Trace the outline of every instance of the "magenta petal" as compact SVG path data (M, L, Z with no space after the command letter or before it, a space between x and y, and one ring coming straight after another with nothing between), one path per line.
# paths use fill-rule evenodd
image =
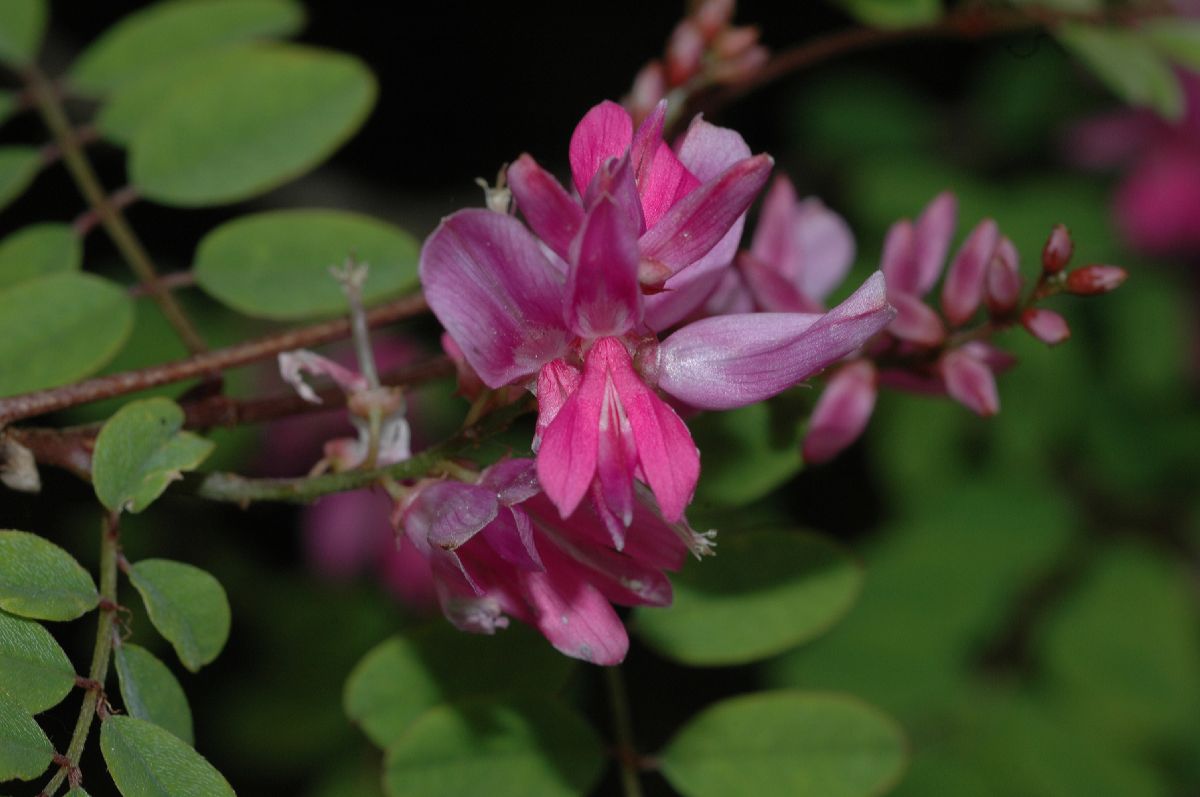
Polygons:
M952 192L945 191L934 198L926 207L918 218L914 230L913 258L917 281L913 293L923 296L933 287L942 271L957 223L957 200Z
M606 382L606 375L601 368L586 369L579 387L567 400L544 432L537 454L538 477L545 493L555 505L563 518L570 516L588 491L596 471L598 452L598 429Z
M613 535L614 548L621 549L624 543L624 528L631 523L633 514L633 476L637 463L637 450L630 422L611 376L606 379L604 397L599 420L599 437L597 463L597 474L601 504L620 522ZM619 343L615 343L624 354L628 357ZM602 340L598 347L606 342Z
M302 520L307 557L313 568L319 575L333 579L347 579L357 574L374 556L380 541L395 537L387 521L389 501L385 495L367 489L324 496L303 512Z
M481 475L479 485L492 490L501 504L507 506L521 503L542 491L537 479L535 461L527 458L517 458L502 461L486 469Z
M1019 255L1013 243L1006 237L1002 237L993 258L987 268L985 295L989 311L996 315L1004 315L1012 311L1019 302L1022 289L1022 280L1019 267Z
M856 248L854 238L849 226L842 217L825 206L819 199L809 198L802 201L795 212L795 220L797 245L803 256L803 267L800 273L800 286L806 295L816 302L822 302L836 286L842 283L854 260Z
M505 507L500 510L495 519L482 530L481 536L494 553L502 559L522 571L534 571L544 569L542 562L534 541L532 525L529 518L522 509L511 507Z
M537 451L545 431L555 418L566 401L577 389L582 378L579 370L560 359L556 359L545 365L539 372L537 383L538 415L532 449Z
M645 297L645 323L652 330L659 331L675 325L698 309L705 299L720 282L732 263L742 236L745 219L744 215L735 222L726 235L705 255L668 279L659 293Z
M573 199L554 177L543 169L527 154L523 154L507 169L507 178L519 209L534 232L563 259L567 261L570 245L583 222L583 212L577 201Z
M877 393L876 372L872 362L865 360L859 360L840 369L830 379L813 412L803 446L803 455L806 462L819 463L830 460L855 441L864 431L873 411Z
M537 241L518 220L484 209L468 209L447 217L426 241L421 253L420 274L429 306L462 350L466 359L487 385L497 388L535 373L543 364L561 355L570 337L561 320L565 291L553 266L542 253Z
M425 539L429 545L450 552L463 545L495 518L499 509L495 493L483 487L457 482L438 482L424 486L405 516L405 529L411 537Z
M570 272L568 277L566 319L567 325L579 336L589 338L625 334L642 320L641 290L638 281L638 252L635 232L628 216L608 195L600 197L588 212L581 230L572 247Z
M785 175L779 175L773 182L763 202L751 242L750 253L758 263L776 272L781 278L798 283L803 267L803 256L796 241L795 216L798 200L791 182Z
M678 158L686 168L702 182L708 182L736 163L750 157L752 153L742 136L732 129L716 126L706 121L698 114L692 121L683 136L677 140L675 148Z
M700 181L688 171L662 139L667 103L663 99L634 135L630 155L635 168L636 183L644 215L645 227L651 227L679 200L700 185Z
M562 567L563 555L549 549L544 553L547 569L543 572L525 574L522 580L524 594L534 612L534 624L553 646L566 655L596 664L609 666L620 663L627 653L629 641L626 630L607 599L593 586L577 577L572 567Z
M789 279L780 270L761 260L751 252L743 252L738 255L737 264L758 307L767 312L794 312L817 313L823 309L803 292L795 282Z
M380 563L381 576L384 583L395 596L410 607L421 612L428 612L436 606L437 600L432 573L428 560L418 551L410 539L402 535L396 543L396 548L387 551L382 555Z
M1056 312L1041 308L1029 308L1021 315L1021 323L1030 334L1050 346L1058 345L1070 338L1070 329L1065 319Z
M688 404L701 409L731 409L760 401L785 390L856 350L888 324L894 312L887 302L883 275L877 272L843 303L824 315L789 313L761 313L703 319L685 327L670 336L659 348L659 388Z
M727 269L723 273L720 281L705 300L700 316L712 316L753 312L755 308L753 296L740 271L736 269Z
M658 570L625 553L556 534L551 537L558 550L565 554L559 566L575 572L577 578L593 585L611 602L628 606L645 605L664 606L671 605L672 590L669 580Z
M986 417L996 414L999 410L999 397L993 373L987 365L961 349L956 349L948 352L943 356L940 365L947 392L953 398L980 416Z
M886 277L889 293L894 296L900 294L920 295L918 291L919 279L914 252L915 244L915 230L911 221L905 219L894 223L889 229L884 242L880 269Z
M621 106L611 101L606 100L590 109L574 130L569 147L569 159L575 185L580 195L584 195L593 177L602 164L610 158L622 156L629 149L633 134L633 125L631 117Z
M995 254L999 241L998 226L990 219L984 219L972 232L963 244L947 273L942 292L942 307L948 321L954 326L964 324L975 312L983 300L986 269Z
M897 311L895 316L888 327L888 331L897 337L910 342L926 346L936 346L944 340L946 334L943 322L936 312L915 295L902 293L890 296L890 301Z
M714 179L697 188L673 206L661 220L642 235L639 244L643 257L662 264L674 273L692 263L711 250L725 235L749 206L766 181L773 163L769 156L760 155L739 162Z
M589 357L602 357L626 413L636 444L638 462L658 502L664 518L669 522L679 521L694 492L700 470L699 453L686 426L673 409L649 389L634 370L628 353L617 340L606 338L598 342Z

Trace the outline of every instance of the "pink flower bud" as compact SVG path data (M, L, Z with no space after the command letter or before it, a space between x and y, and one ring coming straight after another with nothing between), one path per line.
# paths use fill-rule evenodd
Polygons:
M662 64L655 59L646 64L635 77L627 103L635 124L638 124L653 112L658 103L664 98L667 90L666 81Z
M689 19L684 19L677 26L672 33L667 45L666 74L668 85L675 86L684 84L699 72L704 54L705 42L699 26Z
M999 400L997 388L992 370L983 362L962 349L955 349L946 353L941 360L941 370L947 393L954 399L982 417L988 417L996 414L999 410Z
M710 40L729 24L733 16L735 0L704 0L693 16L694 21L706 41Z
M713 49L718 58L724 60L736 58L752 48L758 42L760 34L758 28L751 26L736 27L726 28L720 32L713 43Z
M734 58L718 61L708 71L709 78L718 83L736 83L750 78L764 66L769 59L769 51L763 46L753 46Z
M1090 265L1070 272L1067 277L1066 284L1067 291L1075 295L1084 296L1103 294L1114 290L1124 282L1128 275L1124 269L1116 266L1102 265Z
M1052 230L1044 246L1042 256L1043 267L1047 273L1056 273L1060 271L1068 264L1072 257L1074 249L1074 245L1067 227L1062 224L1056 224Z
M815 407L803 445L803 455L806 462L814 464L829 461L851 444L862 434L873 411L877 393L875 368L869 360L859 360L843 367L833 375Z
M1017 249L1007 237L1002 237L995 255L988 266L985 290L985 296L989 312L994 316L1005 316L1013 310L1019 302L1022 286Z
M1038 308L1029 308L1021 315L1021 323L1029 333L1048 345L1053 346L1066 341L1070 336L1070 329L1065 319L1057 313L1049 310Z
M990 219L984 219L969 235L956 256L947 273L942 292L942 307L948 321L954 326L962 325L973 315L983 299L985 275L985 270L995 254L998 245L999 235L996 223Z

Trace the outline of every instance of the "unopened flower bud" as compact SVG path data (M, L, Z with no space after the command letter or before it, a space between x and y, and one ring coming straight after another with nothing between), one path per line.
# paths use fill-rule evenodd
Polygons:
M1000 408L997 388L992 370L983 362L961 348L951 350L944 355L940 363L942 376L948 394L958 402L982 417L988 417L996 414Z
M1070 329L1065 319L1054 311L1038 308L1029 308L1021 316L1021 323L1030 334L1050 346L1056 345L1066 341L1070 336Z
M1066 282L1066 290L1070 293L1082 296L1104 294L1116 289L1124 282L1128 275L1124 269L1116 266L1102 265L1090 265L1073 271L1068 274Z
M948 270L943 286L941 300L943 311L951 325L958 326L969 320L981 303L984 294L985 270L995 255L999 240L998 227L992 219L984 219L972 232L965 241Z
M769 59L769 51L764 47L755 45L734 58L721 60L714 64L708 71L709 78L716 83L736 83L750 78L761 69Z
M805 461L811 464L829 461L861 436L873 411L877 395L876 370L869 360L858 360L843 367L833 375L815 408L803 444L803 454Z
M705 47L705 42L699 27L689 19L684 19L677 26L672 33L667 45L666 62L666 76L669 86L678 86L687 82L700 71Z
M705 40L710 40L729 24L734 12L734 0L704 0L694 14L692 18Z
M634 80L627 103L634 120L638 124L653 112L656 106L664 97L667 90L666 81L662 64L655 59L646 64L638 73Z
M1007 237L1002 237L995 254L988 267L985 290L985 298L990 313L994 316L1005 316L1013 310L1019 301L1022 287L1022 281L1019 269L1019 258L1016 248Z
M1067 227L1062 224L1056 224L1052 230L1044 246L1042 254L1042 261L1044 270L1049 273L1056 273L1062 270L1072 258L1074 250L1074 245Z
M728 28L720 32L713 43L713 50L717 57L723 60L736 58L744 53L757 44L760 34L759 30L753 26L742 26Z

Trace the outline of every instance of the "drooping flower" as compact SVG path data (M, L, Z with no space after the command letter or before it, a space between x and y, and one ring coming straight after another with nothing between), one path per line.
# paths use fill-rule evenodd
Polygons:
M570 656L603 665L619 664L628 649L628 635L611 604L668 606L672 598L671 586L662 571L679 569L690 549L701 553L709 541L682 522L668 525L642 498L634 501L631 539L623 551L614 550L604 521L588 507L583 507L565 522L540 489L533 460L514 458L485 469L476 483L428 480L417 485L397 511L395 521L404 538L427 560L443 614L461 630L490 634L507 626L510 615L538 629L558 650Z
M675 151L661 141L661 111L635 131L625 111L608 102L589 112L571 140L572 171L581 199L573 198L525 155L510 178L518 205L541 240L511 216L480 210L463 210L444 220L421 250L421 277L431 307L483 382L492 388L521 383L537 390L539 401L538 473L545 493L565 519L590 495L619 550L635 513L635 480L648 484L667 522L680 522L699 477L699 455L685 424L658 391L699 409L731 409L763 400L795 384L859 347L891 318L881 274L830 313L753 313L706 319L686 326L659 342L658 333L699 305L729 265L744 211L765 179L770 160L751 156L738 135L697 121Z

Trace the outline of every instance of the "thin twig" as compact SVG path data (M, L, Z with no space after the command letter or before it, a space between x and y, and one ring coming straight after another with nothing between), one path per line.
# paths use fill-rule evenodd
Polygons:
M172 294L160 284L155 266L142 244L118 208L113 206L80 144L78 136L64 110L59 94L38 67L30 67L24 74L29 90L42 117L60 149L62 157L80 192L97 215L114 243L138 278L147 288L168 321L192 354L207 351L206 344Z
M186 359L154 366L139 370L104 376L65 386L0 399L0 426L16 421L103 399L140 391L166 384L182 381L249 364L294 349L319 345L346 338L352 327L347 319L338 319L292 330L239 344L223 349L198 354ZM367 320L372 327L423 314L428 308L422 295L414 294L382 305L368 312Z
M605 668L605 679L610 707L613 719L613 728L616 741L616 758L619 766L624 797L643 797L638 772L638 756L633 731L631 712L623 678L619 666Z
M88 677L91 682L103 684L107 678L114 637L115 609L111 608L116 604L119 545L118 517L114 514L105 515L101 530L100 569L100 590L101 602L96 639ZM76 724L63 762L42 793L54 797L65 780L70 778L72 786L77 785L80 760L89 735L93 720L103 698L103 689L96 689L85 692Z

